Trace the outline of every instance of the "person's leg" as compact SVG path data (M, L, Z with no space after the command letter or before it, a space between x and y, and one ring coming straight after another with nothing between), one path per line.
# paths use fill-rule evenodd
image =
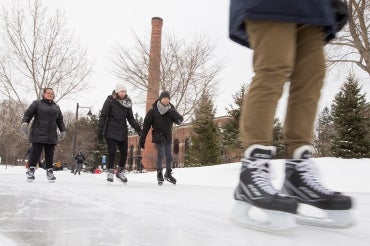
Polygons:
M172 162L171 143L165 143L164 146L166 161L166 170L171 170L172 168Z
M43 144L44 148L45 156L45 168L48 169L53 168L53 161L55 146L57 145L53 144Z
M320 91L322 87L325 75L325 60L323 48L324 46L324 31L322 27L305 25L299 27L297 33L297 47L295 67L291 76L289 94L288 104L284 128L285 141L287 148L287 157L292 159L294 150L303 145L312 145L312 140L313 126L317 110L317 106L320 96Z
M244 147L247 148L253 144L267 145L271 145L272 141L272 130L277 104L282 94L284 83L288 81L294 65L295 57L296 29L296 25L292 23L264 21L256 21L248 20L246 27L254 53L253 56L253 66L255 74L244 100L242 107L240 122L240 138Z
M29 167L31 167L35 168L37 163L38 163L40 158L43 146L42 144L38 143L32 143L32 146L29 157Z
M119 165L120 169L125 169L125 166L127 158L128 142L126 141L119 141L118 143L118 147L120 152L120 156Z
M114 162L116 150L116 142L115 140L110 138L106 138L106 141L108 149L108 153L107 168L109 170L111 170L115 168L114 166Z
M157 170L162 170L162 163L164 155L164 145L162 144L155 143L155 144L157 151L157 163L156 161Z

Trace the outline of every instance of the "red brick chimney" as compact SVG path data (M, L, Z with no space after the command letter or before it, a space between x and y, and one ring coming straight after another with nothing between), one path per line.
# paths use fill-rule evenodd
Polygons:
M152 17L152 26L151 41L149 63L148 86L146 105L146 113L152 108L153 103L157 100L159 95L160 79L160 70L161 48L161 39L162 31L163 19L159 17ZM151 143L152 139L151 129L147 136L146 141L145 148L142 153L142 162L145 169L150 170L156 169L156 165L157 153L155 149L155 144Z

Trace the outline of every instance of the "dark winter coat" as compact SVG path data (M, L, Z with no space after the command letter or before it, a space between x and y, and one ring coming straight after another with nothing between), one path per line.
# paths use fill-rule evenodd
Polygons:
M83 163L85 160L86 159L84 155L82 154L77 154L75 158L76 162L79 163Z
M54 101L43 99L33 101L33 102L25 112L22 119L22 123L29 123L33 117L33 122L31 128L29 137L29 141L33 143L58 144L57 131L57 127L62 132L66 130L66 128L63 120L63 116L59 107Z
M99 128L99 134L103 133L106 138L110 138L119 141L128 141L128 129L127 120L140 136L141 131L141 127L135 119L133 115L131 99L127 95L125 98L125 105L123 105L116 99L112 96L108 96L103 106L99 120L98 126Z
M140 139L145 140L146 137L151 127L152 127L152 143L172 143L172 133L173 123L180 125L184 118L177 112L174 106L170 104L171 108L165 113L161 115L157 107L158 99L153 105L153 106L147 113L144 119L143 131Z
M331 0L231 0L230 6L229 27L229 35L232 40L244 46L250 47L248 36L245 30L244 22L248 19L255 20L280 21L287 22L291 22L299 24L306 24L319 26L323 26L326 33L325 39L327 42L335 37L334 25L336 24L335 19L334 12L331 7Z

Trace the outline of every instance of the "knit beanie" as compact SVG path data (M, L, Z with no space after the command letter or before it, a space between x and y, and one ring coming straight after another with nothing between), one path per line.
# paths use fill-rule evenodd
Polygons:
M117 93L120 91L126 91L126 88L123 84L119 83L120 84L116 84L114 91Z
M170 93L167 91L163 91L160 93L159 100L161 100L161 99L166 97L170 99Z

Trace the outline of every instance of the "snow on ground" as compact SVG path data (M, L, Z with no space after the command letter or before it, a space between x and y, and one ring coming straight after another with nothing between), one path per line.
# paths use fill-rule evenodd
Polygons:
M370 159L348 160L332 158L320 158L315 160L322 182L330 188L342 191L353 197L355 203L353 214L357 223L349 229L328 229L304 226L299 226L292 231L281 233L260 232L236 226L230 220L229 216L234 203L232 195L237 182L241 163L226 164L208 167L174 169L174 175L178 180L178 185L173 185L167 182L162 187L156 184L156 173L128 174L129 183L125 185L116 181L111 185L107 185L106 173L74 175L68 171L55 172L57 179L55 183L48 183L43 169L36 170L36 180L32 183L26 182L25 167L0 166L0 245L5 246L22 245L52 246L67 245L101 245L186 246L226 246L240 245L257 246L276 245L293 246L330 245L341 246L353 245L360 246L369 245L370 237L370 180ZM273 184L280 188L283 176L283 161L273 160Z

